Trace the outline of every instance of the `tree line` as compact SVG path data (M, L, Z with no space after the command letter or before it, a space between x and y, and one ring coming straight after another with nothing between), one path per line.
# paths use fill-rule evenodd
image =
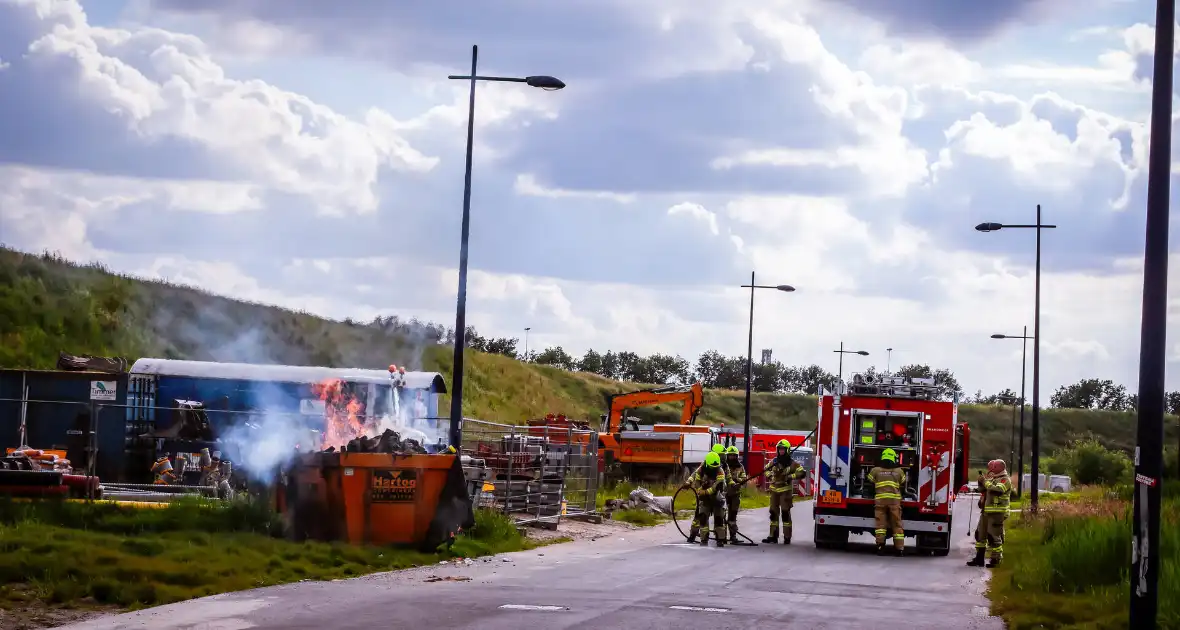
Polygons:
M710 389L745 389L747 361L745 356L727 356L715 350L707 351L691 362L682 356L658 353L646 356L628 351L598 351L590 348L580 357L575 357L560 346L528 351L527 356L521 349L521 339L512 337L484 337L472 326L467 326L466 345L473 350L510 357L521 361L573 371L588 372L615 380L639 383L676 385L697 382ZM1060 386L1050 398L1050 407L1130 412L1137 408L1138 395L1109 379L1086 378L1073 384ZM838 376L818 365L792 366L772 361L752 365L751 388L758 392L813 394L822 386L832 390ZM967 395L952 371L923 364L909 364L892 371L892 375L916 378L932 378L941 398L949 400L957 393L961 402L988 405L1014 405L1020 402L1020 395L1011 388L990 395L977 390L974 395ZM395 316L377 318L368 325L409 338L440 345L454 345L454 328L415 319L401 320ZM1168 413L1180 415L1180 390L1167 393L1166 408ZM858 372L866 376L884 374L873 366Z

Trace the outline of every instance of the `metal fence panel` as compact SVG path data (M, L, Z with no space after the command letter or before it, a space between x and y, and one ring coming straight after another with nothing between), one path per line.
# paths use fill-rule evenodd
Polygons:
M462 428L464 440L461 451L470 491L477 505L512 515L521 523L540 523L556 526L562 516L593 514L596 510L598 475L598 432L575 428L571 425L517 426L464 419Z

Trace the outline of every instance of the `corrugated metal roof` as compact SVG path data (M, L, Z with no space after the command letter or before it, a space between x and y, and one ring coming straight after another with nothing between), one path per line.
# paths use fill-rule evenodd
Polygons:
M297 383L317 383L327 379L336 378L352 382L390 384L390 373L386 370L308 366L267 365L141 358L132 365L130 373L199 378ZM446 386L441 375L436 372L407 372L405 374L405 387L412 389L429 389L438 393L446 393Z

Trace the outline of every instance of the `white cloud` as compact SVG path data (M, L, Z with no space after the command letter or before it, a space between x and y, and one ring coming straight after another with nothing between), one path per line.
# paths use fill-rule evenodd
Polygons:
M693 203L683 202L670 207L667 212L669 216L684 215L705 223L712 235L720 235L716 214L703 206Z
M618 193L607 191L572 190L545 187L538 183L535 176L531 174L521 174L516 177L514 189L517 194L528 196L558 199L597 199L626 204L635 201L635 194Z
M869 45L860 55L860 67L874 78L891 80L907 85L933 84L948 85L968 85L980 82L987 76L982 65L942 43L926 41L911 42L902 41Z
M1016 333L1031 321L1032 278L1026 241L976 236L969 227L1045 204L1062 227L1045 243L1043 394L1082 377L1110 378L1134 387L1139 328L1141 215L1146 149L1139 57L1150 48L1150 27L1116 27L1076 41L1077 51L1010 55L1005 44L964 49L926 39L887 38L879 27L834 32L811 20L817 4L725 2L704 10L683 2L618 3L619 12L579 13L581 6L545 5L547 24L572 24L559 44L518 31L447 23L426 9L342 3L338 23L371 27L364 33L315 19L320 5L237 2L213 18L141 12L141 25L89 23L76 2L0 3L0 83L39 100L9 117L0 170L0 241L28 250L55 249L66 256L340 318L368 319L379 313L451 322L457 278L453 268L467 111L466 85L439 79L466 56L466 41L478 39L487 72L554 72L570 82L569 89L549 94L512 85L481 84L477 97L476 175L481 212L473 227L468 320L484 334L515 335L532 326L531 345L678 353L690 357L709 348L736 355L744 349L748 295L738 287L752 268L762 282L795 284L797 293L758 296L754 340L782 361L835 367L831 350L842 341L870 350L872 357L846 362L846 371L884 363L883 348L894 347L893 364L922 363L951 368L971 391L1019 387L1019 344L990 340L992 332ZM297 90L264 76L248 79L227 57L249 56L259 70L332 54L390 66L407 89L355 110L328 107L327 79L310 74ZM574 138L546 133L587 101L577 112L597 134ZM601 172L613 166L623 173L655 164L624 186L603 185ZM224 28L216 36L187 29L195 21ZM731 179L712 188L693 180L720 174ZM398 29L404 39L374 36L378 26ZM1107 85L1101 99L1078 85ZM636 62L612 75L611 66L630 57ZM566 172L545 170L564 154ZM749 111L767 122L741 126ZM520 140L531 128L544 142Z
M43 72L62 92L72 94L91 109L85 116L107 115L122 124L126 142L146 146L168 139L194 143L237 178L288 193L310 197L325 213L374 212L379 201L373 189L384 169L417 172L430 171L439 160L422 154L396 133L387 116L373 110L362 120L350 119L305 96L285 91L261 81L229 79L200 40L192 36L149 28L130 30L92 26L74 2L62 1L36 5L24 1L0 10L9 19L39 17L22 63L30 73ZM22 98L10 84L11 96Z

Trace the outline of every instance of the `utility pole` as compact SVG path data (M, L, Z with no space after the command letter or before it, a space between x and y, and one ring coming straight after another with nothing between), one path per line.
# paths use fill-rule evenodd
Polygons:
M1160 550L1160 519L1164 437L1166 336L1168 303L1169 225L1175 0L1158 0L1156 13L1154 69L1150 137L1141 334L1137 446L1134 452L1135 475L1130 583L1131 589L1129 627L1138 630L1153 630L1157 627Z

